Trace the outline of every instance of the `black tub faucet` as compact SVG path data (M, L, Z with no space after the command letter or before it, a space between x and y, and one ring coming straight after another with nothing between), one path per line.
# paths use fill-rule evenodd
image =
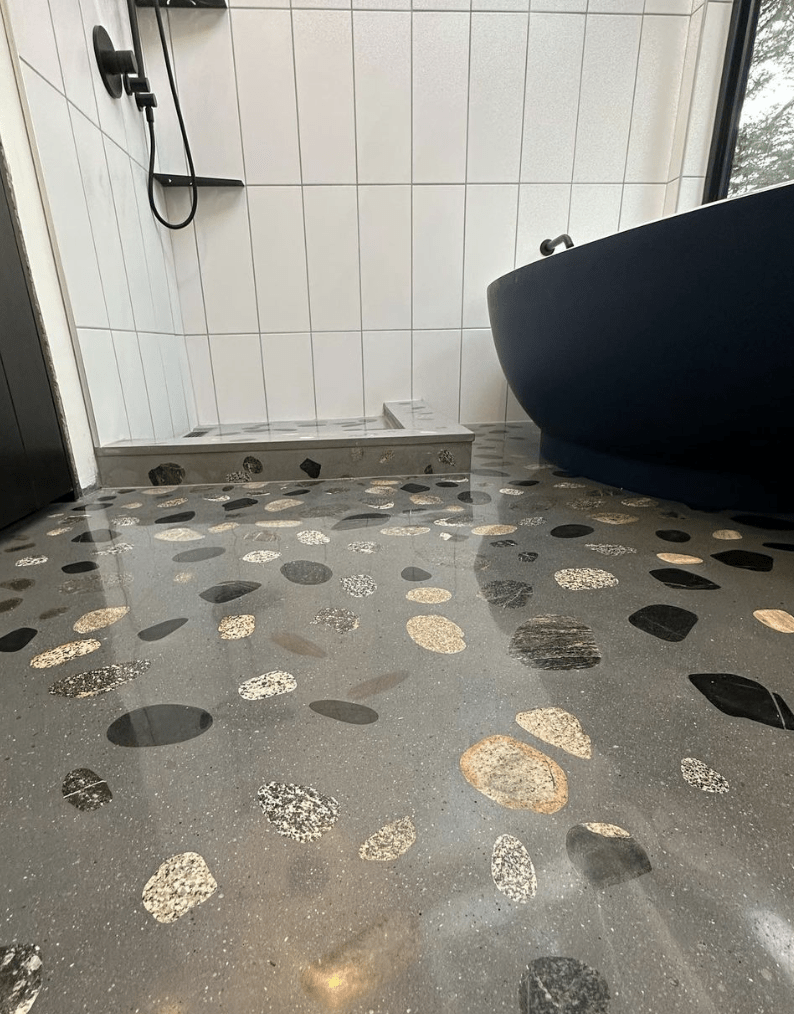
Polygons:
M575 245L568 234L563 234L554 239L547 239L542 242L540 246L540 251L543 256L551 255L559 244L564 242L567 249Z

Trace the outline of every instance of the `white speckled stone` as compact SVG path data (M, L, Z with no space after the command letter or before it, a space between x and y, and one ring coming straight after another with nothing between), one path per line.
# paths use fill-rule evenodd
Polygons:
M322 794L310 787L296 784L269 782L259 788L257 796L266 817L279 834L303 843L316 841L336 823L339 815L339 805L336 799Z
M172 923L192 909L206 901L216 891L218 886L204 858L195 852L186 852L173 856L165 861L145 885L142 894L143 905L159 923Z
M238 693L243 699L251 701L264 699L294 691L297 687L297 681L292 674L281 671L272 671L250 679L239 686Z
M330 543L330 538L322 532L317 530L305 530L297 533L296 537L298 541L304 545L321 545Z
M691 757L686 757L681 760L681 771L684 779L689 785L708 793L723 794L729 792L729 783L726 778L698 759Z
M162 541L173 542L184 542L202 540L204 536L193 530L188 528L176 527L156 534L154 538Z
M395 860L405 853L416 841L416 830L410 815L398 820L384 825L364 842L359 849L359 855L363 860L385 862Z
M525 903L536 894L537 880L535 870L528 851L520 840L506 833L497 838L492 850L491 869L493 881L498 890L512 900L519 903Z
M615 576L604 570L589 568L570 568L555 572L554 577L558 585L570 591L594 590L618 586L619 581Z
M618 557L627 554L636 554L636 549L618 544L600 544L588 543L584 546L589 550L594 551L607 556Z
M280 558L282 554L278 551L261 550L250 552L242 557L243 561L254 563L267 563Z
M48 561L48 556L30 556L28 557L20 558L15 563L15 567L24 567L41 565Z
M375 581L367 574L358 574L340 578L340 583L344 591L351 596L357 598L365 598L373 595L377 589Z

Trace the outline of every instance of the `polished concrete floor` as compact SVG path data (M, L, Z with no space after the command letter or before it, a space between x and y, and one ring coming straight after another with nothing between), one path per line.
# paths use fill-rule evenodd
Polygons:
M46 511L0 536L0 667L2 674L0 1001L1 1014L196 1014L310 1014L330 1010L375 1014L789 1014L794 1008L794 736L794 553L794 522L727 513L708 513L610 488L539 464L534 430L518 426L478 428L473 471L466 475L208 487L112 489Z

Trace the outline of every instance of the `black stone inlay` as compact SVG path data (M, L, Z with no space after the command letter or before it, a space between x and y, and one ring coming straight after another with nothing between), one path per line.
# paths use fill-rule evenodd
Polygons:
M461 502L473 505L484 505L492 502L491 496L483 491L464 491L458 494L458 498Z
M86 768L79 768L68 773L62 785L62 793L67 801L81 811L90 811L98 809L113 799L112 794L106 782L90 769Z
M186 511L162 517L158 517L155 522L159 524L180 524L192 520L195 516L195 511Z
M8 946L0 947L0 1013L5 1014L23 1014L29 1011L37 998L42 986L42 965L40 946L15 943Z
M299 560L285 563L280 569L282 574L293 583L304 585L317 585L327 582L334 575L330 568L321 563L303 560Z
M518 553L517 556L518 560L523 563L530 563L534 562L538 557L538 553L533 551L524 551Z
M552 474L555 476L565 478L575 478L579 477L579 473L572 473L563 469L553 470Z
M484 585L480 590L480 594L489 604L513 609L523 607L534 592L531 586L523 582L512 580L495 580Z
M409 482L399 488L411 494L421 493L429 491L430 487L423 485Z
M794 552L794 543L766 542L762 544L766 548L787 552Z
M184 551L176 554L173 558L173 562L184 563L191 563L200 562L217 557L224 554L227 551L221 547L202 547L202 548Z
M147 628L139 632L138 636L142 641L150 642L160 640L168 636L188 622L188 618L176 618L167 620Z
M662 604L654 604L642 608L628 617L630 623L637 628L660 639L670 642L679 642L684 640L697 622L697 615L685 609L670 605Z
M362 513L349 516L341 519L334 525L332 530L348 530L383 525L390 519L391 515L384 513Z
M555 527L550 531L550 535L556 538L578 538L592 533L595 530L590 526L578 524L568 524Z
M556 956L538 958L530 963L521 978L519 988L520 1014L609 1014L610 993L607 982L598 971L576 959Z
M287 498L305 495L311 492L306 488L297 488L284 493L282 495Z
M678 530L656 530L656 536L665 541L673 543L684 543L690 541L691 537L688 533Z
M291 632L285 631L271 634L271 639L274 643L291 652L299 655L317 658L323 658L327 657L326 651L309 640Z
M677 568L662 568L650 571L650 575L668 587L676 589L695 590L718 590L720 586L706 578Z
M263 469L263 465L260 459L253 456L245 456L243 463L244 470L252 474L260 474Z
M235 489L234 485L227 485L222 487L222 492L229 492Z
M59 593L64 594L80 594L98 591L113 587L123 587L127 585L133 580L132 575L110 573L104 576L99 573L91 573L65 582L59 586Z
M510 473L494 469L486 468L472 468L471 473L479 476L492 477L508 477Z
M98 569L98 564L93 561L81 561L65 565L61 568L64 573L70 574L74 574L90 572Z
M153 486L164 485L178 485L183 482L185 475L185 470L178 463L162 463L148 472L148 476L150 481Z
M259 501L250 497L244 497L223 504L224 510L228 512L238 510L258 504Z
M745 718L756 722L783 729L794 730L794 715L781 696L771 692L761 684L751 679L733 674L702 674L689 675L690 681L717 709L730 716Z
M71 508L73 512L88 512L106 510L109 505L102 503L88 503Z
M423 471L424 474L433 474L434 470L432 464L427 464Z
M760 572L769 572L773 569L774 559L768 555L741 550L728 550L711 555L713 558L729 566L737 568Z
M216 604L225 603L248 594L260 588L261 584L257 582L245 581L227 581L211 587L200 593L200 597L206 601Z
M71 540L74 543L103 543L112 541L118 537L118 533L109 529L95 529L97 530L87 531L82 533Z
M308 458L307 458L299 465L300 469L306 473L310 478L315 479L319 477L322 465Z
M404 568L401 572L401 576L404 580L412 582L418 582L430 579L432 575L428 572L418 567L411 566Z
M410 673L406 671L399 671L370 679L357 684L348 691L348 696L354 700L362 700L393 688L409 678Z
M575 670L593 667L600 663L601 659L591 628L576 618L562 615L546 615L532 618L519 626L513 635L508 650L509 655L528 667L546 670Z
M102 496L98 498L99 501L110 502L114 501L117 498L115 494L111 495ZM119 492L125 492L124 490Z
M309 707L318 714L350 724L362 725L375 723L379 717L377 712L365 706L338 700L318 700L310 703Z
M493 547L500 548L508 548L517 546L518 544L515 540L509 539L503 539L499 540L493 541L489 544Z
M454 488L458 486L458 482L448 481L439 481L435 483L437 487L446 488Z
M12 591L21 592L26 590L33 586L36 582L32 579L26 578L19 578L0 583L0 587L8 589Z
M68 607L54 607L41 613L38 619L43 620L53 618L68 611Z
M29 644L38 632L35 628L26 627L22 627L12 631L0 638L0 652L15 652L21 650Z
M202 709L186 705L168 704L160 704L140 708L122 715L111 724L107 731L107 738L116 745L128 747L152 747L180 743L196 737L207 731L213 723L212 715Z
M17 597L19 598L12 598L0 601L0 614L11 611L19 605L24 599Z
M597 887L611 886L636 878L652 871L651 863L643 847L634 838L599 834L582 824L570 828L566 837L566 849L570 860L582 876Z
M539 484L539 480L522 479L520 480L512 480L509 485L519 487L530 487Z
M734 522L758 529L772 531L794 531L794 521L786 519L746 514L741 514L731 518Z

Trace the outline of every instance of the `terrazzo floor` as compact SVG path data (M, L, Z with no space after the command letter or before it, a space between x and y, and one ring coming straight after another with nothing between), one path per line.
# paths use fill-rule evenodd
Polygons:
M540 463L532 426L476 427L475 464L466 476L103 490L77 504L56 505L0 537L0 665L2 672L0 1014L142 1014L355 1012L359 1014L790 1014L794 1006L793 782L794 520L702 511L599 485Z

